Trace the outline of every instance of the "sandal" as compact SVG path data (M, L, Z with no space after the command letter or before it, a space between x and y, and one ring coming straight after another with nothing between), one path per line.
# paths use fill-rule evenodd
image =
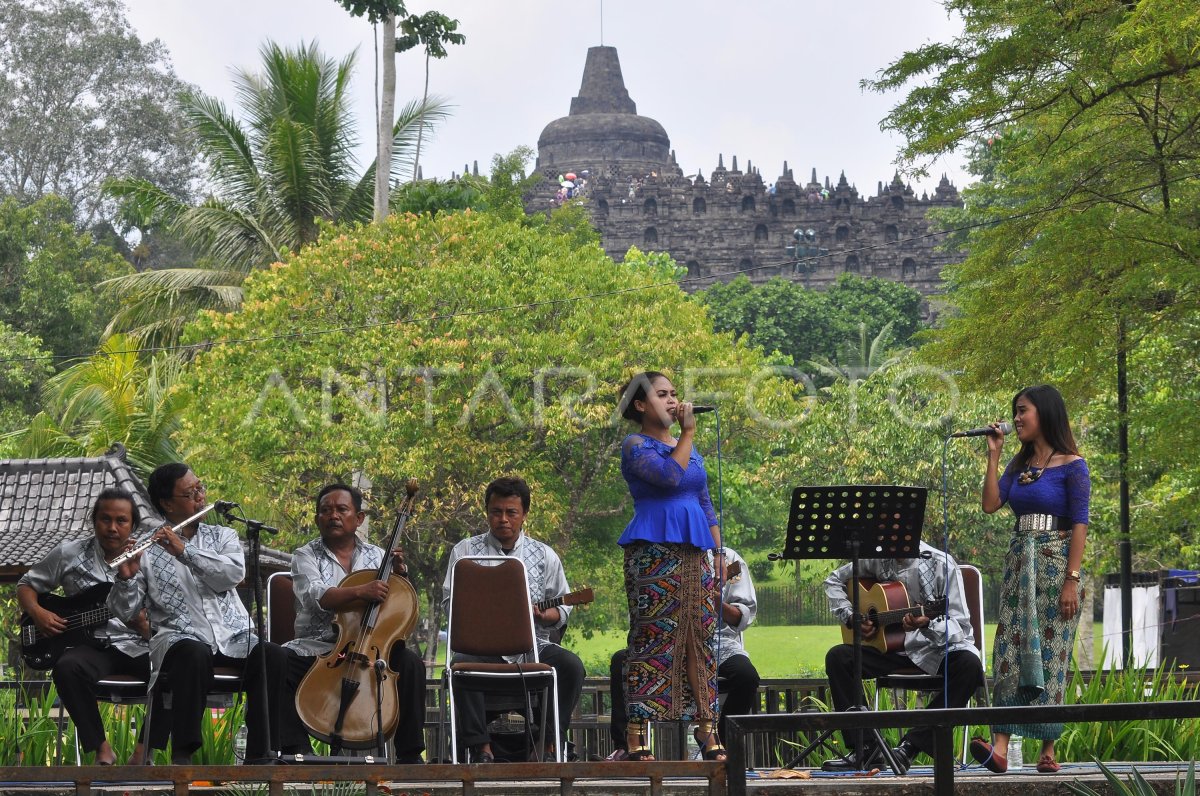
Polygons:
M706 737L702 738L702 734L698 729L693 736L701 750L703 760L710 761L725 762L727 759L727 751L720 742L715 732L708 733ZM707 745L707 742L712 742L712 745Z
M1006 757L996 754L992 745L983 739L976 737L971 740L970 751L974 759L990 771L1001 774L1007 772L1008 764Z
M644 747L629 751L623 761L629 762L653 762L657 760L649 748Z
M1036 768L1037 772L1042 773L1056 773L1060 771L1062 766L1056 762L1052 755L1042 755L1039 759Z

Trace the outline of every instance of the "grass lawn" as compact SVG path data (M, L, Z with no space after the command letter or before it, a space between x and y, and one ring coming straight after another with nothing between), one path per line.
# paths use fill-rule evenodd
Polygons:
M835 626L752 626L744 633L748 653L762 676L770 678L801 677L824 677L824 658L829 647L840 640L840 634ZM591 639L584 639L581 634L567 634L566 645L581 657L590 675L607 675L611 654L625 645L625 630L614 630L595 634ZM987 658L990 666L991 652L990 647L995 634L995 625L987 625L985 634L989 647ZM1100 660L1101 623L1096 623L1094 636L1096 640L1096 660Z

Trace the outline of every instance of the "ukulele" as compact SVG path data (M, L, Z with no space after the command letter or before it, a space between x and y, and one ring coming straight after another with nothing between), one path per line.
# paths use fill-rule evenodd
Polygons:
M39 595L37 599L39 606L56 614L65 620L68 628L56 636L48 636L39 629L28 614L22 614L20 621L20 633L21 655L27 666L33 669L43 670L52 668L66 649L84 643L93 628L107 622L112 616L105 603L111 587L111 583L99 583L70 597L49 593Z
M910 606L905 586L898 581L884 582L859 581L859 603L860 615L864 621L868 620L874 623L879 630L869 639L863 639L863 644L874 648L882 653L903 651L905 632L900 624L904 617L909 615L935 617L942 615L946 607L946 597ZM854 628L842 626L843 643L854 644Z
M543 611L561 606L573 606L587 604L594 601L594 591L590 588L584 588L563 595L559 597L539 601L534 604L538 610Z

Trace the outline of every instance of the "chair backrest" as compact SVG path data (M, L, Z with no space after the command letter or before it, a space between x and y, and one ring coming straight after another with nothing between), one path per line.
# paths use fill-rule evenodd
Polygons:
M267 582L267 617L266 640L278 644L282 644L295 638L295 630L296 608L293 587L293 580L290 572L276 572L269 576Z
M457 561L452 572L448 630L447 663L453 653L492 657L530 654L536 659L536 638L533 625L532 609L523 561L514 557L466 557Z
M988 663L986 651L985 630L985 622L983 604L983 580L979 569L972 565L960 563L959 568L963 583L964 595L970 616L975 644L981 655L985 671Z

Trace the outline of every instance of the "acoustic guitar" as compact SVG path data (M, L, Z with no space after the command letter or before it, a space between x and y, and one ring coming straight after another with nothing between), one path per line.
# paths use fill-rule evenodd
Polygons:
M92 629L107 622L112 616L105 603L111 587L111 583L99 583L70 597L49 593L38 595L38 605L65 619L67 629L57 636L48 636L42 632L28 615L23 613L20 620L20 633L21 655L27 666L33 669L43 670L52 668L65 650L70 647L85 643Z
M863 645L873 647L882 653L903 651L905 634L901 624L904 616L911 615L935 618L945 613L946 603L945 597L923 603L910 604L905 586L898 581L884 582L859 580L859 606L861 619L873 622L879 630L870 638L863 640ZM843 643L854 644L853 627L842 626Z

